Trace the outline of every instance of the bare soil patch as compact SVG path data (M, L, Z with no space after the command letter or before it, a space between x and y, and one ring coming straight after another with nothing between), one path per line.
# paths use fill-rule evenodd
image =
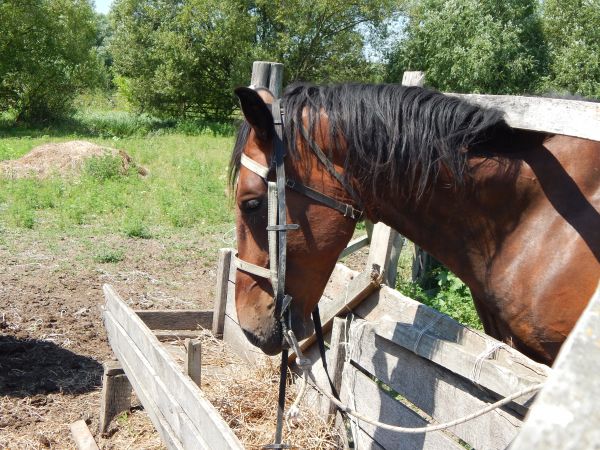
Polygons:
M101 363L112 358L102 322L100 306L104 303L101 288L103 283L111 283L134 309L182 309L189 308L212 309L216 277L216 248L223 246L219 236L207 236L198 231L182 231L179 235L154 239L134 239L116 235L97 237L90 231L90 236L72 237L44 237L34 231L4 231L0 243L0 375L0 449L75 448L69 433L69 424L80 419L85 419L102 449L159 449L164 447L144 411L138 406L115 421L107 439L97 434L102 369ZM117 263L99 263L92 258L96 245L108 245L126 249L123 260Z

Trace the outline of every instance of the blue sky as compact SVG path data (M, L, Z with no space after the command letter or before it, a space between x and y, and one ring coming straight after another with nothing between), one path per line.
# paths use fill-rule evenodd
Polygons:
M112 4L113 0L94 0L95 6L95 10L100 13L106 14L109 12L111 4Z

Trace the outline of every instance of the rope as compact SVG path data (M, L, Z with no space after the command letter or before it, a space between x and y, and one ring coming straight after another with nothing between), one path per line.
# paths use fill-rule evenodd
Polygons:
M383 429L395 432L410 434L419 434L442 430L461 424L474 419L505 405L522 396L539 390L543 387L543 383L536 384L523 389L488 406L467 416L445 423L416 428L405 427L397 426L381 422L367 417L338 400L326 390L319 386L315 379L311 369L310 360L305 358L292 331L290 329L286 337L297 356L296 362L302 371L302 377L307 385L307 380L310 380L311 386L325 396L342 411L357 418L362 421ZM299 394L293 405L299 404L301 397ZM422 331L426 331L426 326ZM305 392L301 392L302 397Z
M431 321L431 322L421 329L418 335L413 348L413 352L418 355L417 351L420 341L424 334L430 329L439 321L441 320L443 316L439 314L436 318Z
M484 360L490 359L495 356L495 355L500 348L504 347L504 344L501 342L494 342L489 345L489 343L486 343L487 347L481 354L479 354L472 369L470 378L473 383L479 384L479 379Z

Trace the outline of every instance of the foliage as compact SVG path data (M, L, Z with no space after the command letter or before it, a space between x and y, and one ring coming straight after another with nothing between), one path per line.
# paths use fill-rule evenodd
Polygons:
M252 20L241 5L236 0L191 0L184 2L170 2L154 0L116 0L111 16L114 32L110 45L110 50L113 56L114 81L121 93L140 111L148 112L164 117L187 117L201 115L206 118L219 119L228 118L236 105L233 93L233 87L246 84L252 59L252 39L254 31Z
M544 31L550 52L550 72L544 84L545 90L580 95L600 99L600 1L596 0L583 1L579 0L547 0L543 3Z
M81 89L95 85L100 79L100 63L93 48L96 38L96 18L89 0L45 0L35 1L5 0L0 3L0 22L2 29L0 36L0 112L13 110L17 120L44 121L65 116L72 112L73 99Z
M444 268L437 268L433 273L438 285L437 289L426 291L416 283L399 280L397 284L397 289L405 295L421 302L439 311L452 317L459 322L475 329L483 329L474 306L472 297L468 288L456 275Z
M93 156L87 159L84 164L84 172L86 175L99 181L103 181L116 178L125 175L122 159L109 153L102 156Z
M542 35L536 0L512 0L501 2L493 0L478 1L472 0L423 0L414 3L410 10L404 37L390 56L388 75L389 81L400 81L404 70L419 70L427 72L427 84L444 91L514 94L534 91L537 87L537 81L544 72L547 62L547 54Z
M396 16L403 2L384 0L375 0L367 2L349 2L337 0L294 0L283 2L256 0L251 4L250 12L257 24L256 44L259 48L263 58L283 62L285 66L285 82L296 81L326 82L353 81L375 81L378 74L378 66L365 59L365 36L369 35L374 40L385 35L391 18Z

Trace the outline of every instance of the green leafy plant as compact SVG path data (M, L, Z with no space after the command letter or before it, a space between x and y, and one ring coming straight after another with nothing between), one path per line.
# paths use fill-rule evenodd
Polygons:
M472 297L469 289L456 275L444 268L439 268L434 271L434 276L437 281L438 288L426 291L416 283L400 280L397 283L397 289L405 295L423 303L453 318L463 324L476 329L483 329L474 306Z
M124 252L119 249L110 248L106 247L102 247L96 252L93 259L97 262L102 263L118 263L124 259Z
M94 156L87 159L84 164L84 173L88 176L99 181L102 181L117 178L124 175L126 171L123 166L123 162L121 158L110 154L107 154L102 156Z

